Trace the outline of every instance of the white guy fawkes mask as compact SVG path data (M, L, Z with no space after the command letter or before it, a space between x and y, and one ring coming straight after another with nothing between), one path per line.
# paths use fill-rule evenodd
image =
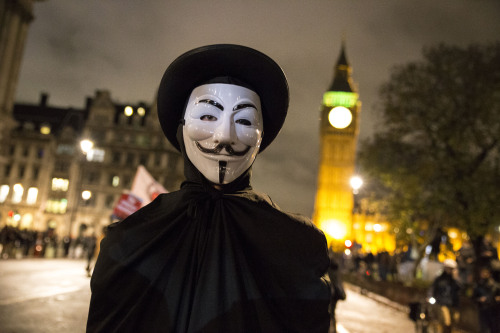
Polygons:
M237 85L216 83L203 85L196 88L191 93L185 112L184 121L183 138L187 156L197 169L210 181L216 184L228 184L237 178L251 166L256 157L262 140L263 128L261 105L259 96L252 90Z

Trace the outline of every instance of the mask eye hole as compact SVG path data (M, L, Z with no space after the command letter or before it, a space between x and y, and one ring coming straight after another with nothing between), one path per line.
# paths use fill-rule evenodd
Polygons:
M236 123L241 125L250 126L252 125L251 121L250 121L246 119L239 119L235 121Z
M216 117L212 115L204 115L200 117L200 120L205 121L217 121L217 117Z

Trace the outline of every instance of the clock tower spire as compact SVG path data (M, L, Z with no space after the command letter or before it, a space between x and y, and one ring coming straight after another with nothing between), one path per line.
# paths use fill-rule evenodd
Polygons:
M348 63L347 58L345 52L345 41L342 42L341 51L335 67L334 74L334 78L330 87L328 91L354 92L352 85L352 81L351 74L352 70Z
M334 78L328 90L324 93L320 113L320 156L317 189L313 218L314 223L324 231L328 239L341 241L352 237L352 224L353 194L350 184L350 179L354 174L355 164L356 146L359 128L359 116L361 104L359 97L351 77L352 69L347 60L345 49L345 43L343 40L340 52L334 71Z

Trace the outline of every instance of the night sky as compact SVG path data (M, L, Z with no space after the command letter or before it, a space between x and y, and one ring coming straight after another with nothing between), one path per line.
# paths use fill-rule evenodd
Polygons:
M382 83L388 80L391 68L421 58L421 48L443 42L465 46L471 43L488 43L500 39L500 2L495 0L392 0L307 0L180 0L176 1L128 0L87 0L83 1L47 0L35 4L35 19L30 26L15 101L37 103L41 92L49 93L49 105L83 107L86 96L93 96L96 90L109 90L113 99L122 103L153 102L161 76L172 60L186 51L199 46L218 43L234 43L253 47L267 54L281 65L289 81L291 96L289 114L281 133L272 145L256 159L253 170L253 186L258 191L268 193L281 208L310 216L313 210L318 164L319 138L319 109L324 91L329 87L344 35L347 57L353 69L353 77L362 101L360 139L368 138L377 128L378 89Z

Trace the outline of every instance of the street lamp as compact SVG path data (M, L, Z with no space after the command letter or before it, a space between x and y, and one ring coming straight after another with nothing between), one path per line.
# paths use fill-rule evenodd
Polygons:
M86 201L90 199L92 195L91 191L87 190L83 190L81 195L83 200L85 200Z
M363 180L358 176L353 176L352 178L351 176L350 183L351 187L353 190L353 194L358 194L359 189L361 188L363 184Z
M355 215L356 201L356 194L360 193L359 192L359 189L363 186L363 182L362 178L356 175L350 178L350 185L353 191L353 205L351 213L351 236L350 236L354 241L356 238L354 234Z
M93 141L92 141L88 139L84 139L80 141L80 146L81 150L84 154L85 155L92 149L94 145Z
M73 197L74 199L71 211L69 225L69 230L68 234L71 239L71 234L72 230L73 222L75 218L78 204L79 200L79 194L82 186L82 182L83 172L82 173L83 166L83 162L80 155L78 158L78 170L74 189L74 193ZM92 150L94 146L94 142L88 139L84 139L79 142L80 149L84 156L85 156ZM87 201L91 196L91 191L83 191L81 194L83 200Z

